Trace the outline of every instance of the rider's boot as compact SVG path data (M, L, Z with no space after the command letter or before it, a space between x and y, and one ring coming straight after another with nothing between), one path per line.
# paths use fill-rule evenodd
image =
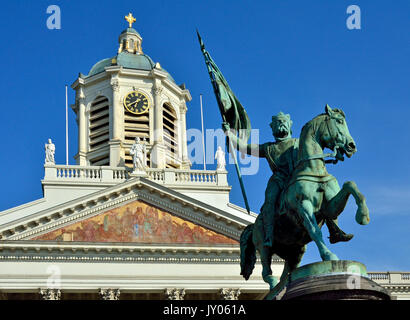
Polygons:
M333 220L327 219L326 222L330 235L329 238L329 242L332 244L339 242L345 242L349 241L353 238L354 234L347 234L339 228L338 224L337 223L337 219Z
M263 234L264 238L263 245L265 247L270 248L274 245L273 244L274 216L274 206L269 202L265 202L262 207L261 210L263 225Z
M265 211L263 216L264 228L264 239L263 246L269 248L273 247L274 235L274 212L270 211ZM266 206L265 208L266 210L266 207L270 208L270 206ZM268 216L267 212L271 213Z
M266 223L264 227L264 241L263 246L266 247L271 248L273 244L273 224L269 223Z

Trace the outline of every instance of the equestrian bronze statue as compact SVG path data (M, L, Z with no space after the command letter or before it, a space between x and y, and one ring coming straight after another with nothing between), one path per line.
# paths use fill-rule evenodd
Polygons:
M344 233L338 226L337 219L344 209L351 194L357 203L356 222L365 226L369 221L369 213L364 196L360 192L355 183L351 181L345 182L341 189L336 178L329 174L326 169L326 164L345 160L344 156L351 157L356 151L356 145L348 129L345 114L341 109L333 109L327 105L324 112L305 124L298 139L292 137L290 116L281 112L272 118L271 128L275 141L259 145L247 143L250 132L250 122L245 110L236 98L222 74L206 50L198 33L199 40L223 120L223 128L227 136L227 144L230 151L235 147L243 153L264 158L268 161L272 174L266 187L264 203L254 223L246 227L240 237L241 261L241 274L247 280L252 273L256 260L256 251L259 252L263 268L262 272L263 280L269 284L271 293L279 293L286 285L289 274L298 266L309 242L314 241L323 260L338 260L337 256L324 243L321 228L325 223L330 231L330 243L350 240L354 235ZM271 261L274 254L285 260L285 266L279 281L272 275ZM247 203L241 176L238 173L244 198ZM324 153L325 148L332 150L332 153ZM330 157L335 159L325 160Z

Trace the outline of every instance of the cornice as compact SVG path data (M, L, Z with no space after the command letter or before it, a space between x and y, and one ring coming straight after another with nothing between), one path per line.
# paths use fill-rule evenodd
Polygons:
M76 242L32 241L2 241L0 244L0 261L10 261L63 262L122 263L187 263L238 264L240 261L240 250L239 246L231 245L198 245L182 244L178 245L172 244L147 244L125 243L100 243ZM272 262L282 264L283 260L275 256Z
M410 284L398 285L393 285L389 284L385 285L386 284L380 284L380 285L388 290L392 293L410 293Z
M116 66L105 67L105 71L85 78L79 78L70 86L75 90L80 84L86 87L96 82L109 79L114 76L120 77L123 76L129 76L142 78L149 79L157 79L169 90L174 92L177 96L183 97L184 101L191 101L192 99L191 95L188 89L182 89L175 83L167 78L167 74L163 71L155 69L151 70L152 71L130 69Z
M85 78L84 77L82 85L83 84L86 87L92 83L104 80L110 79L111 75L105 71L93 75Z

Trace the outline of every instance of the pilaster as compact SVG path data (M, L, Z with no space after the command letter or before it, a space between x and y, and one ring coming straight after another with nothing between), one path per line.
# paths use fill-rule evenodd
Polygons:
M166 166L166 146L160 143L154 143L154 144L151 150L151 157L150 159L152 168L164 169Z
M116 167L123 166L124 164L124 151L122 146L122 142L119 140L112 140L108 143L110 147L110 167Z
M163 107L161 101L161 95L163 91L163 88L160 80L156 79L154 82L153 95L154 93L154 137L153 146L151 152L151 168L165 168L166 160L166 148L164 144L163 135Z
M77 163L82 166L86 166L87 164L86 154L87 150L87 129L85 109L86 109L85 102L85 96L83 91L83 87L80 87L77 92L78 118L78 128L79 132L78 135L78 146Z
M187 109L185 105L186 104L183 104L180 109L180 120L182 140L181 143L182 160L182 164L181 169L190 169L191 165L191 163L188 157L187 148L187 143L186 122L186 113Z
M118 79L114 78L111 79L112 95L113 123L113 132L112 139L114 140L118 140L122 141L123 139L123 134L124 112L120 99L120 85Z

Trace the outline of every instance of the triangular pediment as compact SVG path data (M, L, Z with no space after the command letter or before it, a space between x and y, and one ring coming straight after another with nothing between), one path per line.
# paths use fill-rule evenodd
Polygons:
M82 242L133 242L137 243L178 244L238 244L238 242L223 235L176 216L170 213L150 205L141 201L134 201L125 205L109 210L97 215L33 238L31 240L71 241Z
M255 217L238 211L234 214L223 210L146 179L138 177L88 195L20 218L0 226L0 235L3 240L49 240L101 242L180 243L198 243L209 244L216 243L227 244L238 243L242 230L250 223L254 222ZM162 225L159 232L157 224ZM154 233L149 236L149 230ZM144 219L144 223L139 222Z

